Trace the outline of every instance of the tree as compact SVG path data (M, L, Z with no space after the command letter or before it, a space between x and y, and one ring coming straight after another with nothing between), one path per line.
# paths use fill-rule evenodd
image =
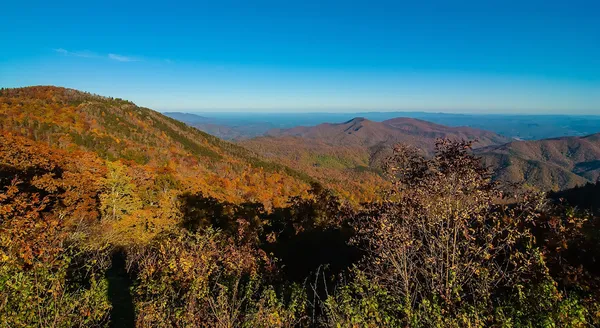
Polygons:
M124 215L129 214L141 208L141 202L135 191L136 186L132 183L132 179L126 174L126 167L118 162L107 162L108 171L104 186L104 190L100 195L101 209L104 218L108 219L117 220L123 217Z

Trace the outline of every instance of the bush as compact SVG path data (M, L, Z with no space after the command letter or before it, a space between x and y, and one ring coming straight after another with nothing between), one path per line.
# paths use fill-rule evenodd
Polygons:
M35 261L33 265L27 269L6 261L0 263L0 315L4 326L11 327L102 327L108 323L109 313L111 306L107 297L108 282L103 276L105 268L99 265L97 260L87 258L86 262L91 263L80 269L85 270L86 281L84 285L79 281L71 281L69 268L76 255L72 254L76 249L72 248L50 263Z
M357 234L354 243L366 249L368 253L350 285L340 287L328 304L331 325L344 326L380 325L387 326L437 327L479 327L492 325L535 326L542 324L565 326L579 326L589 323L589 314L575 293L570 297L558 290L545 260L546 257L560 258L554 249L545 247L564 239L574 229L582 228L576 217L561 220L543 221L541 214L549 210L543 194L529 192L509 194L490 179L491 175L470 152L470 143L442 141L438 142L436 156L431 159L422 158L415 149L398 146L386 167L393 186L383 201L367 205L354 221ZM520 286L529 286L526 291ZM561 240L559 233L565 234Z
M305 295L302 290L292 286L286 293L289 297L287 301L276 294L274 288L265 284L258 270L259 254L249 248L235 247L231 240L209 229L202 232L191 233L183 231L162 235L146 248L131 253L129 259L137 278L134 290L138 327L207 327L276 327L291 326L302 321L305 307Z

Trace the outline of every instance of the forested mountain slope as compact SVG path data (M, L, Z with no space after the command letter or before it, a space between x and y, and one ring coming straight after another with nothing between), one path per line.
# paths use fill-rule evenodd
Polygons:
M484 163L494 171L494 177L498 180L533 186L541 190L561 190L596 181L600 175L600 133L583 137L567 137L528 141L513 141L492 132L464 127L448 127L410 118L398 118L376 123L359 117L347 122L339 124L323 124L312 127L299 127L283 130L273 130L269 132L270 136L241 141L240 144L270 158L277 158L291 167L305 172L334 186L347 186L352 190L365 190L364 185L354 186L355 181L369 181L370 185L376 185L380 181L374 172L380 169L381 164L391 153L392 146L398 142L419 148L425 155L431 155L438 137L453 140L472 140L475 154L483 158Z
M310 179L284 166L263 160L240 146L221 140L147 108L139 107L129 101L99 96L70 89L47 86L13 89L3 89L0 93L0 130L18 135L67 151L82 150L96 153L99 158L111 161L119 160L148 172L152 176L160 172L168 172L181 184L180 189L192 192L201 192L207 195L234 202L251 201L260 201L270 206L274 201L278 207L290 195L296 195L305 190Z

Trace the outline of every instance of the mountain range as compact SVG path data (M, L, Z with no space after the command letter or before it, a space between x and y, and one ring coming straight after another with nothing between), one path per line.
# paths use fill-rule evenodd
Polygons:
M395 112L323 113L300 113L283 111L279 113L267 112L207 112L194 114L190 113L168 112L163 114L189 124L201 130L227 140L238 140L263 135L272 129L289 129L298 126L314 126L324 123L338 123L348 121L357 117L363 117L371 121L380 122L400 117L412 118L450 127L458 127L463 126L490 131L513 139L526 140L534 140L570 136L584 136L600 132L600 115L537 115L515 114L463 114L407 111Z
M494 170L494 179L534 186L542 190L561 190L597 180L600 174L600 149L599 134L582 137L567 137L525 141L513 140L493 132L467 127L449 127L411 118L396 118L379 122L370 121L364 118L356 118L340 124L322 124L310 127L297 127L289 129L275 129L267 132L267 136L239 141L240 144L270 158L275 158L296 169L306 172L318 179L329 181L334 185L348 185L356 188L348 178L355 180L354 174L357 170L363 174L378 172L383 160L389 156L393 145L397 143L403 143L421 149L426 156L432 156L437 138L445 138L453 140L474 140L474 153L483 158L483 163Z
M352 145L370 147L393 144L400 142L412 145L429 152L434 148L436 139L441 138L473 140L478 140L477 147L507 143L510 139L488 131L466 127L448 127L416 119L402 117L378 122L359 117L343 123L335 124L326 123L311 127L298 127L282 130L271 130L267 132L267 136L293 136L322 141L334 145Z

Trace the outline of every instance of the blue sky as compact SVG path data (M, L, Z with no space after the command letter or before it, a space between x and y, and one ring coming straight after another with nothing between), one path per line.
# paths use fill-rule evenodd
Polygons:
M6 1L0 7L0 86L13 87L44 84L58 85L131 100L141 105L160 110L205 111L324 111L331 112L412 110L481 113L555 113L600 114L600 1L592 1L290 1L198 1L194 3L169 2L53 1L36 2Z

